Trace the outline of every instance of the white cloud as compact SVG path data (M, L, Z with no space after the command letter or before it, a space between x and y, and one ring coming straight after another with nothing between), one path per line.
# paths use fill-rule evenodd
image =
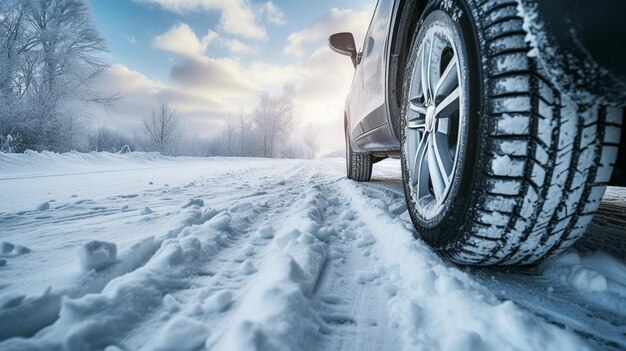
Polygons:
M182 64L174 66L170 73L170 79L182 89L189 90L193 90L209 94L212 96L220 96L226 98L237 97L246 98L260 92L262 88L252 81L243 73L244 69L238 60L233 58L220 58L220 59L205 57L190 59Z
M292 33L287 37L288 45L283 49L283 53L295 56L302 56L306 53L316 49L321 45L326 45L327 38L332 34L338 32L351 32L354 34L357 46L362 42L366 30L371 16L370 11L356 11L349 9L342 9L332 8L329 14L309 27L301 31Z
M153 42L153 46L171 52L187 56L195 57L202 56L210 44L219 38L219 34L213 31L209 30L205 36L199 39L190 27L186 23L181 23L171 28L170 30L154 38Z
M153 42L153 46L160 49L186 56L196 58L203 57L207 49L211 44L216 43L224 47L232 54L252 54L259 51L259 47L246 44L237 39L233 39L223 38L216 32L209 30L204 37L199 38L186 23L181 23L171 28L170 30L154 38Z
M259 48L256 46L251 46L244 43L236 39L222 39L222 43L231 53L236 54L250 54L258 52Z
M103 75L96 88L105 95L118 94L123 98L115 104L112 111L96 107L92 112L95 126L104 124L129 133L140 130L142 121L148 115L155 104L161 101L168 101L177 107L182 121L189 130L208 136L212 135L223 123L223 118L230 113L239 109L240 105L258 94L256 90L246 89L240 94L236 95L234 91L242 88L233 84L226 90L220 89L220 84L229 77L224 75L220 81L210 87L186 86L180 86L177 82L165 83L152 80L144 75L125 66L117 64L110 67Z
M221 11L220 26L224 32L251 38L261 39L266 37L266 30L256 22L255 14L248 0L134 0L138 2L157 4L168 10L177 12L194 11Z
M269 1L262 5L260 12L266 18L268 22L278 25L282 25L286 24L285 15L281 9L272 2Z

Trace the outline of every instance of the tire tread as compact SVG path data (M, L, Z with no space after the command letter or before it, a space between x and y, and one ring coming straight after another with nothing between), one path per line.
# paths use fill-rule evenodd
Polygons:
M579 106L564 96L553 84L536 59L527 55L531 47L525 42L523 25L516 11L517 3L509 0L487 0L472 4L480 34L485 40L483 64L486 68L485 87L488 98L487 111L491 124L487 126L486 149L484 169L480 174L478 203L470 209L461 239L442 248L443 252L455 261L466 264L491 265L531 264L563 252L581 237L599 205L615 162L624 109L599 105ZM506 174L495 172L492 163L500 157L509 157L511 165Z

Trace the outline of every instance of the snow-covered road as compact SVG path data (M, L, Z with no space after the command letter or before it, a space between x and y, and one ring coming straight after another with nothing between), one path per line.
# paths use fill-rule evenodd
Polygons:
M151 154L32 154L0 156L0 350L62 349L153 350L215 349L220 350L397 350L401 349L442 350L533 350L626 349L626 266L624 262L626 222L626 191L610 188L601 210L584 241L561 258L530 268L469 268L452 265L436 255L422 240L416 240L404 202L398 162L386 161L375 165L372 183L354 183L344 178L344 160L292 161L288 160L168 158Z

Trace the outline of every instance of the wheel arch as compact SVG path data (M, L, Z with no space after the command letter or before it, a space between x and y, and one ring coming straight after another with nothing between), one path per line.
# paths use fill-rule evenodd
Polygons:
M415 1L405 0L399 0L396 11L394 12L393 25L389 35L388 65L387 76L387 101L389 117L393 132L398 140L400 136L400 123L399 119L402 106L401 99L403 95L404 81L404 73L408 58L414 33L417 29L420 18L428 1L422 0Z

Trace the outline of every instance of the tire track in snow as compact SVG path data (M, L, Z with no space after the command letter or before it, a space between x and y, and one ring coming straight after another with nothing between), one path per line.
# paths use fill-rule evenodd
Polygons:
M589 347L572 333L549 324L519 308L509 301L501 302L490 292L456 267L443 261L423 241L414 239L414 234L405 221L390 213L387 203L367 196L369 189L346 180L339 182L339 190L350 199L351 206L376 239L372 252L383 267L388 280L387 289L394 294L388 301L390 317L400 330L405 348L415 348L451 350L462 349L482 349L497 350L525 345L530 349L553 349L585 350Z
M0 340L17 335L29 336L56 322L61 309L61 317L63 317L61 302L61 296L67 296L73 298L79 298L88 293L99 293L108 283L121 275L141 269L145 264L150 262L163 242L177 237L184 233L186 229L200 225L212 219L218 212L202 211L198 206L182 210L180 224L175 228L168 230L166 235L155 240L151 239L138 242L136 247L131 248L126 256L121 258L118 263L96 274L90 274L77 285L79 289L73 288L69 290L53 291L48 290L41 296L31 297L21 300L15 300L10 304L17 304L12 308L3 308L0 321L20 320L24 323L11 323L3 326Z
M526 310L504 300L518 301L528 297L529 289L520 272L502 272L492 287L480 277L491 280L495 270L465 271L441 259L421 241L413 238L413 228L407 215L401 188L387 181L358 184L342 179L343 163L336 167L323 163L291 162L275 167L230 171L165 188L151 189L132 199L108 199L109 204L129 203L131 209L140 209L148 202L160 217L183 216L180 206L191 196L204 199L203 208L188 207L187 211L200 211L201 221L173 226L170 219L157 233L180 228L169 237L159 236L158 245L139 267L120 277L105 269L94 275L102 277L110 273L113 278L93 294L65 301L58 321L29 340L13 339L0 345L0 349L13 347L85 349L115 345L124 349L188 348L297 350L302 349L458 349L478 348L497 350L525 345L529 348L584 348L576 336L550 325L532 315L542 313L537 307ZM108 229L125 227L120 220L146 222L143 230L152 231L155 224L134 213L127 213L75 222L81 225L112 222ZM499 289L510 289L520 285L519 296L507 292L500 294ZM273 238L262 228L271 225ZM576 325L576 320L565 323L568 329ZM558 295L555 304L568 298ZM548 306L548 312L558 312L555 307Z
M297 202L296 198L300 198L300 192L295 190L300 188L301 184L292 184L290 179L298 179L304 175L304 169L300 168L289 175L284 187L259 197L263 204L249 209L246 202L232 201L249 197L233 195L224 198L230 204L225 210L235 216L239 215L244 217L232 220L233 225L245 224L237 228L230 227L225 230L226 237L219 250L213 254L211 258L200 267L198 273L187 277L188 286L168 293L171 301L175 301L176 307L172 308L165 303L163 308L157 310L148 318L138 325L123 342L130 349L151 348L142 346L150 344L146 339L156 329L162 329L168 320L175 318L177 313L201 322L214 335L221 335L230 323L235 309L247 290L256 288L250 284L266 256L265 250L272 238L259 237L261 231L268 228L268 224L278 223L286 207ZM280 178L273 177L261 180L273 186ZM245 213L256 212L251 215Z
M318 176L311 186L303 188L301 197L285 214L286 222L278 231L266 254L272 257L260 266L259 273L249 285L252 289L243 298L230 320L220 322L230 325L227 329L209 339L206 345L220 349L246 350L281 349L289 350L308 349L368 349L395 348L397 340L386 317L386 305L380 303L383 292L376 280L378 273L367 258L370 241L357 239L355 229L361 230L362 223L358 224L351 211L341 207L339 198L332 195L336 193L335 179Z
M511 301L526 312L534 315L546 322L563 329L570 330L589 342L594 348L611 349L621 349L626 347L626 315L622 312L626 307L626 300L610 294L600 295L590 295L574 289L560 280L545 276L544 271L551 263L545 265L526 267L467 267L463 268L470 278L485 288L502 302ZM621 217L616 217L614 211L614 203L623 209L623 198L619 197L619 190L609 190L598 213L582 240L574 246L579 252L606 251L620 257L615 251L621 245L613 246L616 238L623 234L623 228L616 236L614 226L606 225L604 217L608 216L614 221L619 222ZM378 200L383 200L390 216L399 219L412 234L414 230L404 204L402 184L395 186L395 180L383 179L383 183L375 182L355 185L370 202L376 204ZM443 259L444 264L455 267Z
M200 223L209 219L198 209L193 208L182 212L179 216L179 223L178 227L168 230L164 237L157 239L152 235L137 242L129 248L128 252L113 265L98 272L91 272L79 278L72 287L53 290L49 287L40 296L15 296L8 302L3 300L3 307L0 311L0 341L15 336L31 336L46 327L53 324L58 320L64 297L79 298L91 293L98 293L108 284L116 278L139 269L152 258L163 241L170 237L176 236L186 228Z

